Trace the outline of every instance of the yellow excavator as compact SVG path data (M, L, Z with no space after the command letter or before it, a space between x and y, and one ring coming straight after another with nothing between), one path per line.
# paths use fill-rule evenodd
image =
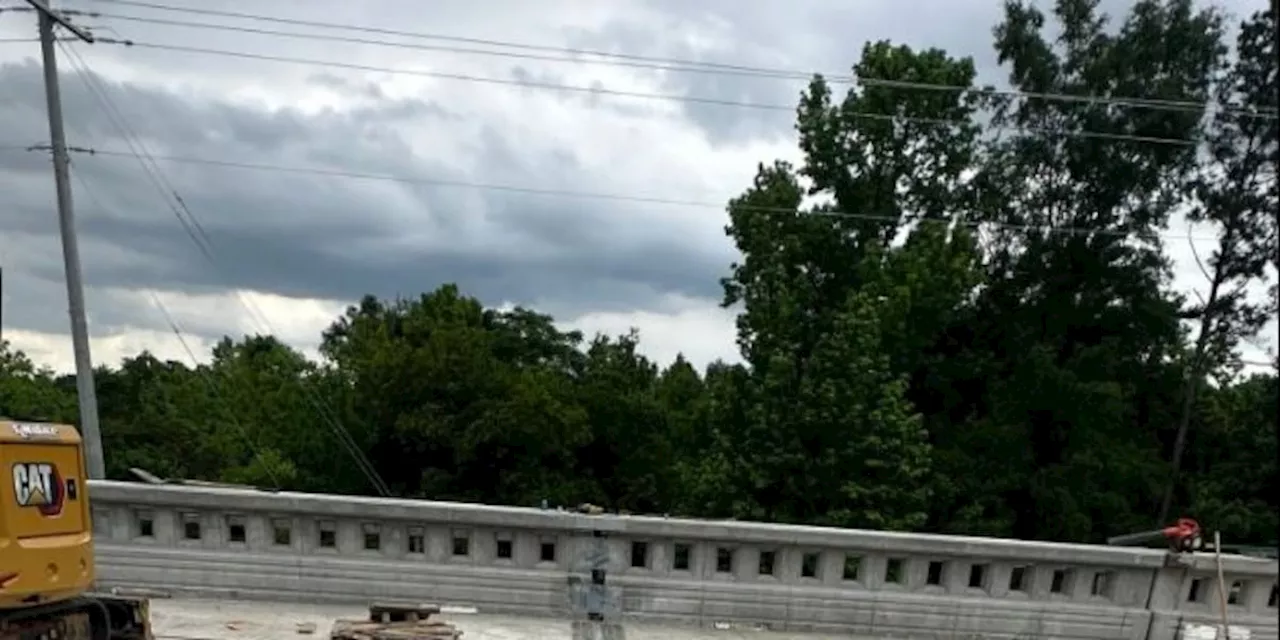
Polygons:
M146 599L92 593L95 577L93 535L82 439L73 425L13 421L0 417L0 468L9 474L8 482L0 482L0 640L151 640Z

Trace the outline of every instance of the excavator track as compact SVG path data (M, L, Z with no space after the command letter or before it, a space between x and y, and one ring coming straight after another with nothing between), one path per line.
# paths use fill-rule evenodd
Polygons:
M60 602L37 605L19 610L0 610L0 640L153 640L150 632L148 604L146 599L123 597L107 594L87 594L80 597Z
M135 597L110 594L91 593L87 596L99 602L109 614L108 640L153 640L150 624L149 599L142 597Z

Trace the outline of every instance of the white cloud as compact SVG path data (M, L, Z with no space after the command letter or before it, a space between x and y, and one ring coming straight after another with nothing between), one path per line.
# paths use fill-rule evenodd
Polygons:
M713 361L739 362L740 358L734 343L736 336L735 311L720 308L716 301L672 296L664 301L661 310L637 310L622 312L599 312L586 314L563 323L566 327L579 330L589 337L597 333L609 335L621 335L633 328L640 332L642 351L662 365L671 363L679 353L700 370Z
M147 350L160 359L193 364L182 343L174 333L155 330L137 329L91 339L90 352L96 364L116 364L126 358L137 356L140 352ZM75 371L72 343L67 334L39 332L23 330L6 330L3 338L10 342L14 348L22 350L39 365L48 367L61 374L71 373ZM205 362L214 343L187 336L186 344Z
M162 329L139 326L119 326L95 331L90 311L90 350L95 363L113 365L146 349L160 359L179 361L189 365L208 361L217 336L228 334L236 338L246 335L269 334L298 349L310 359L317 360L321 333L341 314L346 305L335 301L289 298L273 294L250 291L238 291L200 295L171 291L132 290L112 288L97 291L98 297L110 298L114 304L144 310L138 317L167 328ZM68 333L7 330L3 336L16 348L25 351L32 359L61 373L69 373L75 370L72 344ZM69 323L68 317L62 313L60 319ZM171 321L178 331L168 327Z

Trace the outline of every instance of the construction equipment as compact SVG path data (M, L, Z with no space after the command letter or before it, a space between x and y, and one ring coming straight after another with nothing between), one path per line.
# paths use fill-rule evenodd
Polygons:
M83 441L74 426L37 422L19 422L0 418L0 466L9 472L11 482L0 482L0 640L26 640L42 638L64 638L74 640L150 640L147 600L91 592L95 577L91 512L87 492Z
M463 633L449 623L430 619L441 611L437 605L419 604L374 603L369 608L369 620L336 620L330 634L330 640L457 640Z
M1202 535L1200 526L1196 520L1189 518L1179 518L1175 524L1159 529L1111 537L1107 541L1107 545L1123 546L1140 545L1154 540L1163 539L1171 552L1180 553L1188 553L1203 549Z

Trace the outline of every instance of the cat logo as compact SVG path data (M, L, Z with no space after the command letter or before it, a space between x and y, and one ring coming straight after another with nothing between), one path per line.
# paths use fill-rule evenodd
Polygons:
M53 517L61 514L64 502L67 497L62 480L55 466L49 463L28 463L20 462L14 464L12 469L14 490L17 502L20 507L35 507L43 516ZM74 487L73 481L69 481L67 488Z

